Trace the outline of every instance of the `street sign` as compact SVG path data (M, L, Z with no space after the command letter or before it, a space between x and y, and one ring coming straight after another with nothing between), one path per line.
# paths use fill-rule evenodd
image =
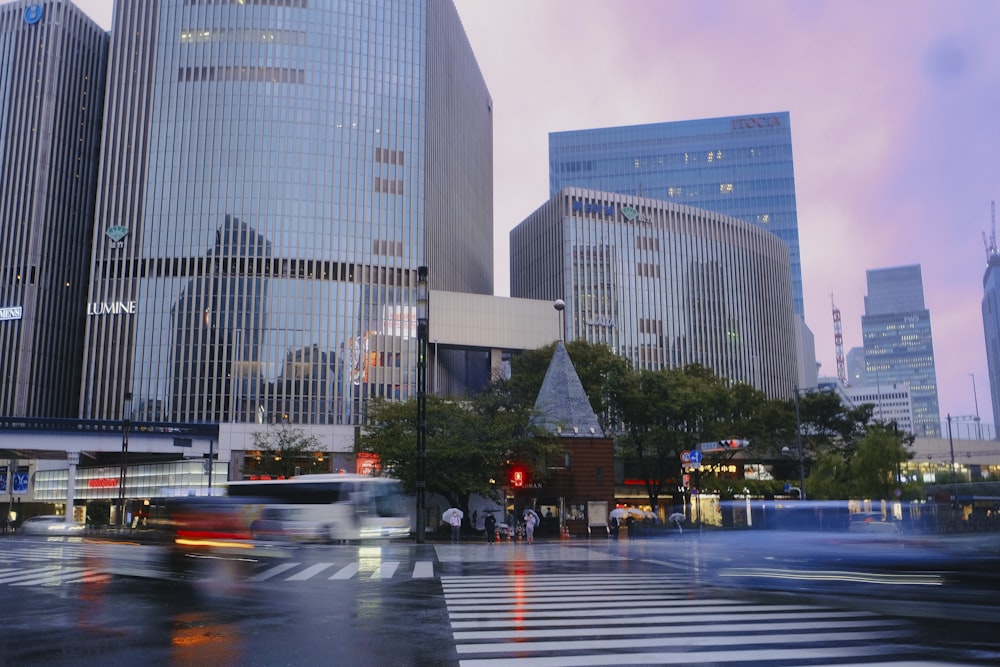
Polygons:
M688 450L683 450L680 455L680 459L683 464L689 464L691 461L691 456L692 452Z
M689 459L690 463L696 465L700 465L703 460L703 453L698 450L692 450L689 455Z

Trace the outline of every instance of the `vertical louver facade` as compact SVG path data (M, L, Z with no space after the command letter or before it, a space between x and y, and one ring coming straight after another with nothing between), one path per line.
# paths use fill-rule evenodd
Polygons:
M408 398L416 389L415 292L417 266L429 266L433 289L492 294L492 103L451 0L344 1L298 0L132 0L116 2L110 57L105 139L96 211L81 410L85 418L118 419L125 396L130 395L136 421L358 424L371 397Z
M92 236L108 40L107 34L67 0L39 0L0 4L0 415L71 418L77 416L85 319L89 252Z
M510 232L512 296L546 300L565 299L565 340L581 339L606 345L640 369L680 368L696 362L715 371L721 377L755 386L772 398L790 397L797 377L793 306L787 245L775 236L751 224L726 215L669 202L578 188L563 189Z

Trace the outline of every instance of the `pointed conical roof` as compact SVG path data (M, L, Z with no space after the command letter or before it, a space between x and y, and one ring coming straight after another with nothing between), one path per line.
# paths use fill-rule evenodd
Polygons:
M540 389L535 405L536 414L531 421L532 425L541 427L550 433L564 437L605 437L596 414L592 408L563 342L559 340Z

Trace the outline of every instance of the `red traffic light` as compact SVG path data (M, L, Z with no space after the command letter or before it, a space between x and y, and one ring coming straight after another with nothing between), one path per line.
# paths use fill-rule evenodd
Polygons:
M516 488L523 488L525 483L525 475L524 470L516 469L511 472L511 485Z

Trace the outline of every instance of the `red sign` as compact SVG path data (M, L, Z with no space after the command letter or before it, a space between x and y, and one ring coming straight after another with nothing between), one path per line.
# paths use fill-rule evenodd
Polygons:
M356 472L361 475L372 476L381 470L380 460L377 454L368 452L358 452L356 463Z
M103 478L88 479L88 488L108 488L117 487L119 483L119 479Z

